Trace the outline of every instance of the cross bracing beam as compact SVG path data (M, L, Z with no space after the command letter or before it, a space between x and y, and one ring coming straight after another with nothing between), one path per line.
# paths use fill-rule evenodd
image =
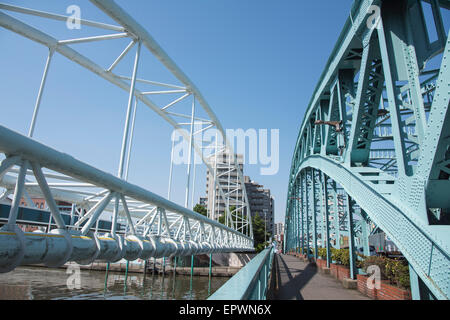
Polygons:
M306 204L316 204L309 177L311 170L318 170L331 181L329 201L325 214L332 220L335 246L339 247L340 234L344 233L367 252L367 237L375 230L383 230L402 252L409 262L412 281L421 281L433 297L447 300L450 296L449 254L450 250L450 204L447 192L450 187L449 129L450 125L448 84L450 77L448 62L450 55L450 38L443 28L442 10L448 10L448 2L428 1L432 5L433 17L425 22L421 1L354 1L350 15L335 46L313 94L302 122L292 158L286 209L286 239L285 250L293 250L296 236L292 223L301 215L307 218L299 228L308 234L301 237L307 240L305 248L317 240L316 230L311 230L311 208L294 209L293 201L299 181ZM437 30L437 40L430 42L426 25ZM368 23L374 16L374 8L379 9L378 24L371 27ZM415 290L418 286L411 283L414 298L427 296ZM427 61L435 60L433 68L427 67ZM340 81L344 72L347 76L345 85ZM339 150L337 137L342 142ZM333 190L336 185L342 190Z
M0 9L17 12L46 18L65 22L71 17L63 15L54 14L42 11L30 9L2 3L0 3ZM123 27L91 21L83 19L78 19L80 20L80 24L93 27L122 32L126 31Z
M105 190L100 192L92 191L83 191L79 189L68 189L62 188L65 183L49 182L48 184L54 199L60 201L76 204L78 208L82 208L88 210L98 202L109 190ZM142 204L142 202L136 201L132 201L131 210L131 215L135 218L139 219L143 217L145 213L152 209L150 204ZM24 191L27 191L32 198L42 198L43 196L41 189L39 187L37 182L26 182L29 180L26 180L24 186L25 186ZM5 174L0 180L0 185L7 190L13 191L15 187L16 181L15 177L9 174ZM46 172L44 173L45 179L54 178L72 181L78 185L83 183L78 180L67 176L57 175ZM111 211L113 206L111 203L107 207L107 211ZM28 171L27 176L34 177L33 172ZM12 168L9 172L19 172L19 170ZM97 189L98 189L97 185L85 184ZM122 206L120 205L120 212L123 212Z

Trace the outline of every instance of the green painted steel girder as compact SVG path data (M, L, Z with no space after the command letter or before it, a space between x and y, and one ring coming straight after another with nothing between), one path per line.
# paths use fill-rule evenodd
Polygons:
M288 186L286 232L291 232L290 222L297 221L296 237L301 230L302 247L309 248L311 242L317 249L317 213L325 212L327 236L321 235L322 245L325 237L327 246L330 238L335 239L335 247L340 247L340 236L346 234L358 241L350 245L360 245L368 253L368 237L373 229L382 229L402 252L409 262L412 282L421 280L421 285L412 283L413 297L450 299L450 196L450 141L449 82L450 39L444 28L441 11L450 9L449 1L423 0L380 1L362 0L354 2L350 14L313 93L301 125L293 154ZM301 196L301 204L291 211L293 194ZM423 9L428 4L434 16L427 22ZM431 41L428 30L430 26L436 30L437 39ZM316 189L325 190L325 201L319 200ZM428 62L434 58L439 68L431 69ZM313 172L320 172L320 183L316 184ZM351 206L343 201L346 197L355 201ZM291 249L292 243L288 242L284 251ZM430 292L424 294L424 286ZM294 235L286 234L288 240Z

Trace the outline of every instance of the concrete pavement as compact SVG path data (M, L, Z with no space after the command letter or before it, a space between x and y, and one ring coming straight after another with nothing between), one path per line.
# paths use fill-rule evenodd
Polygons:
M313 264L307 263L302 261L296 257L289 255L282 255L276 254L274 264L275 290L273 290L271 298L275 300L369 300L371 299L363 295L358 290L347 289L343 287L341 282L333 278L332 276L319 273L317 267Z

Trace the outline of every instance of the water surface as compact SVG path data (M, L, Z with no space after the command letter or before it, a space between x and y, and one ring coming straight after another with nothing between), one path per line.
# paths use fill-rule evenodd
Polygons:
M162 275L154 274L150 270L145 277L140 273L129 273L125 283L125 273L108 272L107 282L105 288L105 272L89 270L80 270L79 284L80 288L76 288L77 283L74 279L75 272L70 272L69 269L59 268L31 267L19 267L11 272L0 274L0 299L52 300L65 299L115 299L124 300L128 299L151 300L200 300L205 299L227 281L229 277L212 277L210 282L208 276L193 276L191 281L190 275L176 275L170 274Z

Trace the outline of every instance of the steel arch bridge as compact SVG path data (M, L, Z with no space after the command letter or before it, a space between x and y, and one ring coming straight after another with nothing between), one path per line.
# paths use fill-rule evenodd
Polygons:
M442 12L450 9L450 1L426 0L401 0L397 1L355 0L348 18L311 98L300 128L293 155L289 179L286 212L284 251L313 252L317 259L317 247L326 248L328 264L332 243L339 248L340 234L348 235L350 255L350 276L355 279L356 246L363 247L365 255L369 255L368 236L381 228L408 259L413 299L428 298L448 299L450 295L450 118L449 110L450 87L450 39L443 23ZM432 18L427 20L422 9L426 6L432 13ZM430 35L430 30L436 30L434 40Z
M78 24L107 33L81 38L59 40L13 16L22 15L60 21L63 29L68 16L0 3L0 20L1 32L10 31L47 47L49 51L27 136L0 125L0 186L4 189L0 199L0 217L3 224L0 230L0 272L7 272L22 264L42 264L55 267L70 261L86 264L96 261L114 262L123 259L130 260L224 252L253 251L253 235L243 175L235 157L228 157L229 171L237 176L237 182L226 188L219 181L220 177L217 173L217 155L223 152L234 154L219 120L198 89L144 28L112 0L91 0L93 5L117 24L111 24L78 18ZM128 102L117 176L101 170L33 139L46 80L52 60L56 53L78 65L128 93ZM170 166L168 199L127 181L137 103L149 108L181 134L189 144L185 206L170 201L173 162ZM225 225L209 217L196 213L188 206L191 186L192 149L196 152L213 176L214 198L219 198L225 205ZM125 48L117 47L117 58L113 61L95 62L77 50L77 44L87 44L126 38L128 43ZM148 71L139 69L144 50L156 59L173 76L174 84L150 78ZM116 72L118 64L134 50L134 63L129 75L122 75ZM23 232L17 223L48 224L44 217L50 217L47 232ZM202 141L198 134L213 129L217 130L215 140ZM36 197L45 199L47 208L37 208L33 201ZM171 96L170 102L162 105L156 96ZM59 201L70 204L67 213L60 210ZM100 219L105 212L111 214L111 223ZM9 204L5 201L10 194L13 200ZM209 156L205 155L204 148L210 149ZM198 104L204 115L198 115ZM120 226L120 218L127 223ZM180 130L186 125L189 130Z

